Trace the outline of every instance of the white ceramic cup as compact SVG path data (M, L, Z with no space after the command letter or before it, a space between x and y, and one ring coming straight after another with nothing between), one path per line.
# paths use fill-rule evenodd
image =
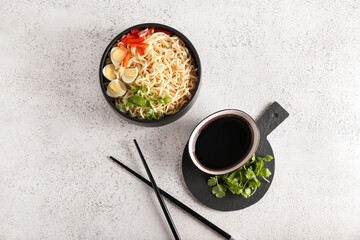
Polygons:
M202 120L194 129L190 136L188 144L188 151L191 159L195 165L202 171L209 174L214 175L220 175L224 174L229 173L239 168L245 164L252 156L256 151L259 144L260 136L259 130L253 118L252 118L246 113L242 111L234 109L230 109L226 110L222 110L214 113ZM196 142L203 129L216 120L229 117L236 118L241 120L248 125L251 132L251 143L249 148L246 154L240 159L230 166L222 169L212 169L205 166L200 162L195 153L196 147Z

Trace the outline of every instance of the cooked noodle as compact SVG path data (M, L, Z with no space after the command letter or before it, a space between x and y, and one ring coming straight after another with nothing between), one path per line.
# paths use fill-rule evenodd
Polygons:
M145 49L143 57L138 54L132 55L127 67L133 68L137 67L139 71L138 76L132 84L139 88L143 85L150 89L147 95L150 97L157 98L163 96L171 98L170 102L166 104L161 104L158 102L150 101L151 107L155 113L159 112L165 115L171 115L178 111L188 102L191 97L197 82L197 70L194 65L194 61L189 51L182 40L176 36L170 36L161 32L157 32L147 37L145 41L149 46ZM132 109L127 108L126 111L129 115L137 118L144 119L144 115L150 108L137 105ZM122 104L123 100L133 97L134 91L128 90L124 96L115 99L115 104ZM116 69L118 76L121 76L125 68L121 67Z

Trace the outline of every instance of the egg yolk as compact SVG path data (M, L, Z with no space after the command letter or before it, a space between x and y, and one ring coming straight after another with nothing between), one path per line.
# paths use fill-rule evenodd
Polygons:
M108 86L109 90L114 94L116 94L120 93L121 89L121 88L118 82L112 81L114 82L110 82Z
M122 62L125 57L126 53L125 51L119 48L116 48L112 53L112 57L115 61L120 62Z
M109 79L114 79L116 78L116 74L114 72L115 70L114 66L107 66L105 69L105 76Z
M131 79L135 77L136 75L136 70L133 68L128 68L130 69L126 69L124 72L124 76L127 78L130 78Z

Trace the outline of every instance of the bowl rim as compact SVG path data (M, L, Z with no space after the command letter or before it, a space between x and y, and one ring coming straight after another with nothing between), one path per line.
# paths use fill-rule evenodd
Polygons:
M198 54L195 47L189 39L183 34L179 31L169 26L163 24L155 23L142 23L130 27L124 30L114 37L107 46L104 51L100 62L99 71L100 88L107 102L115 112L116 112L127 120L136 124L145 125L150 125L155 124L158 126L165 125L173 122L177 120L183 116L188 110L192 106L191 102L195 101L195 99L198 93L201 81L201 62ZM138 119L120 111L110 99L110 97L106 95L106 90L104 84L103 68L106 66L105 62L110 51L114 44L124 35L129 33L131 29L142 28L148 28L153 27L158 29L170 31L174 35L178 36L185 44L193 58L197 69L197 74L198 78L197 83L191 97L188 101L180 110L173 114L156 120L152 120Z

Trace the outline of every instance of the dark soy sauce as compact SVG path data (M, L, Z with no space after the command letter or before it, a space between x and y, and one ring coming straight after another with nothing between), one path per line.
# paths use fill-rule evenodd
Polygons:
M252 139L251 131L247 123L241 119L233 117L225 117L216 120L204 128L197 139L195 149L195 153L200 163L206 167L213 169L223 169L231 166L240 160L248 151L250 147Z

